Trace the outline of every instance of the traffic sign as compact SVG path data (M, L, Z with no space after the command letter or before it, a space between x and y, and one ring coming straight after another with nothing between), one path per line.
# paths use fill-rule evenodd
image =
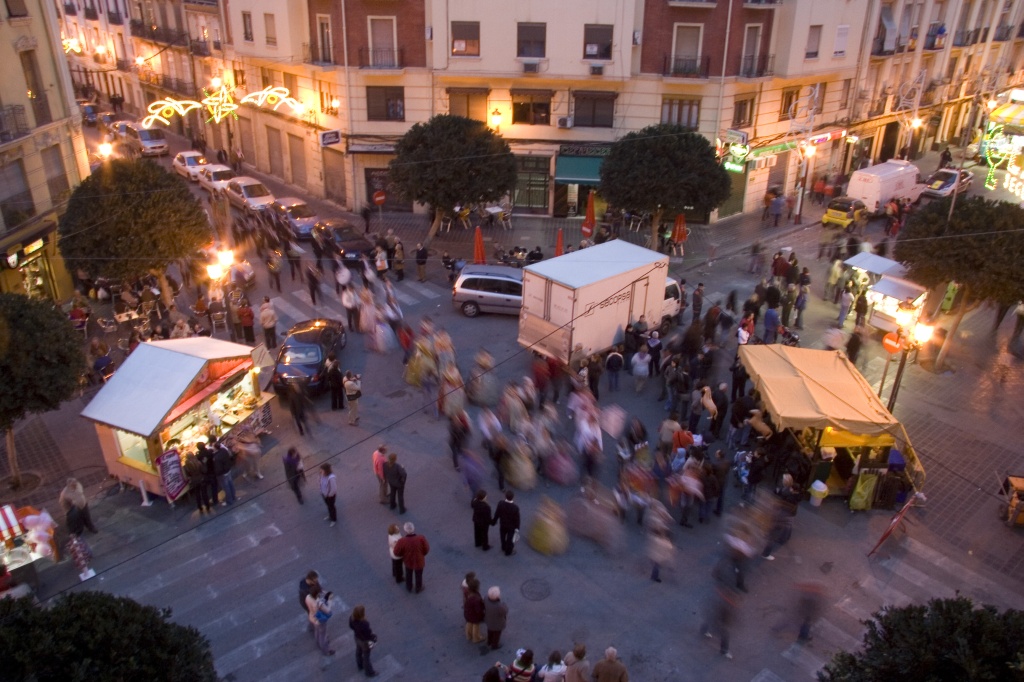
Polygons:
M386 201L386 194L383 190L375 191L372 198L375 205L379 206L383 206Z
M882 341L882 345L885 350L891 354L895 354L903 350L904 344L901 336L894 332L891 332L884 335Z
M341 142L341 130L326 130L319 133L320 143L322 147L338 144Z

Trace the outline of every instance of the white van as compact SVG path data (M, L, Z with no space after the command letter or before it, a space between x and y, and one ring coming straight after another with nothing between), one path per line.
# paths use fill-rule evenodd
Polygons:
M885 205L893 198L901 199L907 198L916 203L926 188L918 168L909 161L894 159L863 169L854 171L849 180L846 196L863 202L869 214L880 217L885 211Z

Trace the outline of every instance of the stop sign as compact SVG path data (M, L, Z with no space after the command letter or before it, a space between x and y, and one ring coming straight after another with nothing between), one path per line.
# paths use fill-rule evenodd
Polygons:
M386 201L386 194L383 190L375 191L372 198L375 205L380 206L384 205Z
M896 332L890 332L883 336L882 345L885 350L891 354L899 353L903 348L903 343L901 338Z

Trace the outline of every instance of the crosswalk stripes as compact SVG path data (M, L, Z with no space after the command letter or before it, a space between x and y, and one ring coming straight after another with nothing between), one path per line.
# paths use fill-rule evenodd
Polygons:
M347 319L346 311L331 289L325 289L318 298L317 305L314 305L307 289L300 289L292 292L282 293L271 299L279 319L279 329L285 330L297 323L311 319L322 318ZM440 298L445 293L444 289L435 284L418 282L406 280L400 283L392 283L395 296L404 309L411 308Z

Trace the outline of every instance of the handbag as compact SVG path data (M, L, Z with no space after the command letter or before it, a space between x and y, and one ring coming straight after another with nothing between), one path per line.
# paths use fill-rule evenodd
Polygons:
M347 396L349 400L357 400L361 398L361 391L356 391L356 392Z

